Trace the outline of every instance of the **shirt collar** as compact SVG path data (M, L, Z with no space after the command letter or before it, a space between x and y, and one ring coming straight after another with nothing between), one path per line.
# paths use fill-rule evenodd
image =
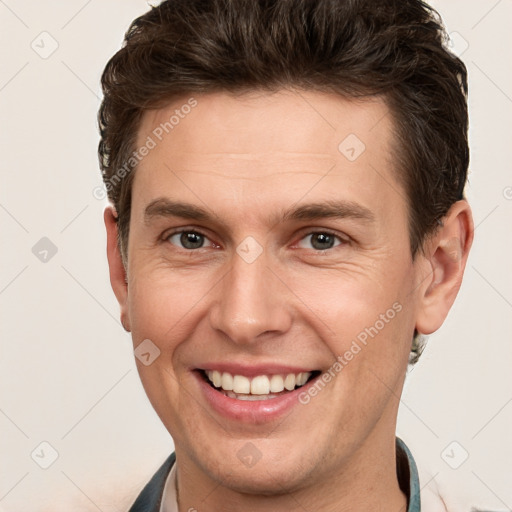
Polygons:
M420 495L419 479L417 467L414 459L409 449L406 445L400 438L396 437L397 476L401 490L404 492L407 498L408 504L407 512L421 512Z

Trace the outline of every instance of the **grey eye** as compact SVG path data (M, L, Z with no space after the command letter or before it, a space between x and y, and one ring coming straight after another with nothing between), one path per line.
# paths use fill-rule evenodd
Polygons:
M203 235L199 233L192 231L182 231L169 236L168 240L174 245L182 246L181 247L189 250L198 249L204 247L207 242L207 246L212 246L211 242Z
M308 235L302 239L299 243L299 247L306 248L312 248L316 250L325 250L330 249L338 245L340 245L341 241L339 237L330 233L326 232L315 232Z

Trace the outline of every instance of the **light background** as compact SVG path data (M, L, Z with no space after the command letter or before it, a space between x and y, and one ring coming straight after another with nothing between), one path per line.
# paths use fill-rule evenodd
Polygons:
M46 1L0 0L0 98L1 120L0 155L1 168L0 211L2 246L0 265L1 350L0 443L0 511L126 511L136 494L172 450L172 441L152 409L139 381L128 336L119 323L118 307L109 284L102 213L105 203L92 195L101 182L96 155L97 142L96 115L100 100L99 77L109 57L116 51L131 20L149 8L144 0L90 0ZM451 510L512 510L512 390L510 372L512 357L512 175L510 168L512 101L511 38L512 0L438 0L433 3L443 16L455 48L468 66L470 83L471 151L470 181L467 192L474 211L476 238L460 295L444 327L430 338L427 350L407 380L397 431L412 449L420 468L425 497L437 487ZM42 237L48 237L58 250L43 263L45 245L32 250ZM40 465L52 463L52 447L58 452L58 458L45 470ZM58 47L51 56L46 55L56 43Z

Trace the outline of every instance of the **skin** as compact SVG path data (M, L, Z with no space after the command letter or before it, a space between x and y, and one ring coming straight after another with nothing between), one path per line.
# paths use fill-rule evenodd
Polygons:
M136 362L147 395L175 442L180 510L216 511L377 510L397 512L406 509L406 500L398 485L395 468L395 430L397 413L414 329L429 335L441 326L458 292L473 234L471 211L465 200L454 203L438 232L426 240L423 253L411 258L405 194L394 169L392 119L385 104L377 98L356 102L320 92L282 90L276 93L254 92L236 96L221 92L195 96L199 104L139 163L134 179L126 274L119 252L114 208L105 209L111 283L120 305L123 324L132 334L134 347L147 338L160 348L161 354L149 367ZM206 402L190 370L215 360L257 364L279 363L327 371L365 328L371 326L397 302L402 308L307 405L295 405L289 415L276 421L245 424L218 415ZM371 211L373 219L329 218L275 222L282 211L309 203L322 203L333 200L351 201ZM161 216L144 219L146 205L161 197L205 208L213 218L207 221ZM138 146L188 98L184 98L163 109L145 113L138 134ZM169 232L180 229L196 230L207 237L201 249L186 249ZM356 134L367 148L353 163L337 149L348 134ZM235 250L247 236L252 236L264 250L253 263L246 263ZM236 453L250 441L262 455L251 469L242 464ZM310 234L327 230L339 238L331 249L318 250Z

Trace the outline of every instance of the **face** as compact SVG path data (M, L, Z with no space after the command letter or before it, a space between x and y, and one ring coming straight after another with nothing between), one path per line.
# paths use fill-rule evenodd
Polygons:
M313 485L338 472L343 465L356 466L394 435L396 414L413 333L420 313L423 283L430 269L423 258L411 259L405 193L397 177L393 154L392 119L385 104L377 99L356 102L317 92L281 91L273 94L255 92L236 97L223 92L196 96L193 108L182 109L189 98L144 115L136 147L155 143L139 163L134 177L128 253L127 286L120 299L125 322L131 330L135 347L144 342L146 362L136 361L147 395L174 440L181 467L201 478L244 492L274 493ZM161 128L178 109L179 120L167 134Z

